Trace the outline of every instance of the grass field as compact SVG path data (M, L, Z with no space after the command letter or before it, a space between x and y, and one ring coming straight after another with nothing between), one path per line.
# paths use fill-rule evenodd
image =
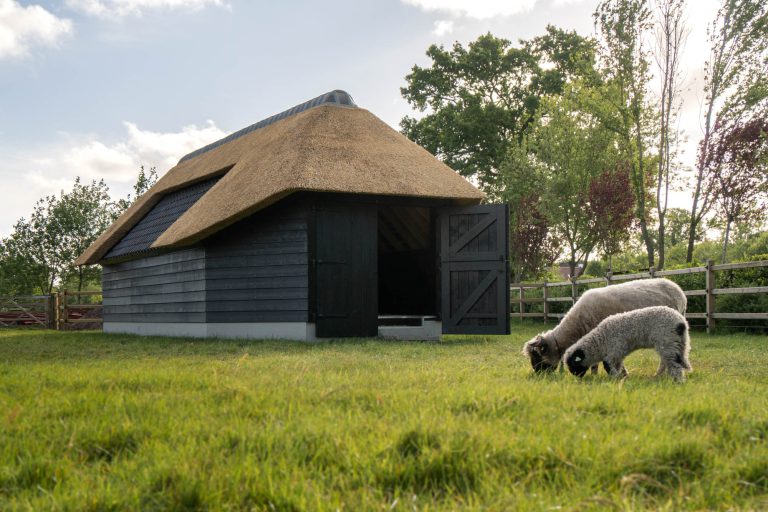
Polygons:
M514 324L512 336L452 338L439 344L359 340L309 345L291 342L197 341L70 332L0 330L0 510L549 510L635 510L768 509L768 339L764 336L694 334L691 360L695 370L684 386L652 378L658 359L649 351L634 354L626 361L631 377L620 383L602 374L579 381L566 373L534 377L518 350L541 326Z

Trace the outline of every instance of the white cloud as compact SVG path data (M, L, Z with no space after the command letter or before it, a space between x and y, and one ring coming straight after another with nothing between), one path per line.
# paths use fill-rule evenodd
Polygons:
M446 35L452 33L454 29L454 21L450 20L439 20L434 22L433 34L440 36Z
M464 16L481 20L488 19L499 16L509 16L523 12L530 11L534 6L537 0L400 0L409 5L416 6L426 11L437 11L450 13L452 16L460 17Z
M72 32L72 24L70 20L57 17L38 5L23 6L15 0L0 0L0 59L24 57L28 55L32 47L39 46L53 46Z
M139 16L149 11L163 11L180 10L195 11L211 6L230 8L229 4L224 0L66 0L66 6L89 15L107 18L119 18L127 16Z
M175 132L156 132L139 128L135 123L125 122L126 134L123 140L110 144L102 142L95 137L73 137L63 134L67 142L54 147L42 148L10 155L0 172L0 178L18 180L21 176L22 183L12 195L5 195L0 203L0 236L10 233L12 224L20 217L29 213L36 200L47 195L70 189L75 177L79 176L88 181L103 178L109 186L113 197L123 197L129 192L142 165L146 168L155 167L161 175L176 164L181 157L190 152L227 135L211 121L207 121L203 126L189 125Z
M202 128L195 125L185 126L178 132L156 132L140 129L135 123L123 122L128 134L125 140L109 145L94 139L88 140L50 158L36 160L38 168L43 170L53 167L73 176L78 175L90 178L103 178L107 181L133 182L140 165L155 167L162 173L175 165L182 156L209 143L224 137L226 133L209 120Z

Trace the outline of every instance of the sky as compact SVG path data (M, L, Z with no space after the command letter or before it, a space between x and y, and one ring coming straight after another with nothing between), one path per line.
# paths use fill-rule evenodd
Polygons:
M77 175L86 180L104 178L114 198L127 195L141 166L155 167L161 176L185 154L230 133L328 91L340 88L350 93L358 104L397 129L403 116L415 114L399 93L413 65L430 65L425 53L430 44L467 44L486 32L515 41L543 34L547 23L593 36L592 15L598 0L287 0L0 0L0 236L7 236L18 218L28 216L37 198L70 189ZM691 31L684 55L685 90L680 129L688 139L681 157L683 165L692 166L701 126L703 64L707 56L706 27L717 9L717 0L695 0L687 16ZM674 194L673 205L688 206L690 191L684 188Z

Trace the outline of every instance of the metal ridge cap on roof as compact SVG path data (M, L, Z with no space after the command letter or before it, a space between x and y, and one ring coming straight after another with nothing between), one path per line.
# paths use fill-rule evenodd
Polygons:
M345 91L337 89L321 95L284 111L267 118L231 134L221 139L196 150L184 156L179 160L179 164L209 151L258 129L269 125L283 119L317 106L331 104L352 107L357 107L350 94Z

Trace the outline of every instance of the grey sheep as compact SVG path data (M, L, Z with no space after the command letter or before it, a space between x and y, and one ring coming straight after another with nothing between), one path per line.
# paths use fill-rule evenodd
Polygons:
M578 340L597 326L602 320L611 315L651 306L667 306L681 313L685 312L687 300L683 290L675 283L667 279L657 278L628 282L589 290L584 293L555 328L539 335L527 342L523 348L523 354L529 357L533 369L538 372L554 370L561 361L563 353Z
M688 357L690 349L689 326L684 316L674 309L664 306L653 306L613 315L603 320L600 324L564 352L563 359L570 372L582 378L588 369L602 361L607 372L613 377L624 377L628 374L623 364L627 355L640 348L654 348L660 357L660 364L656 376L667 373L676 381L681 382L685 380L684 370L692 370Z

